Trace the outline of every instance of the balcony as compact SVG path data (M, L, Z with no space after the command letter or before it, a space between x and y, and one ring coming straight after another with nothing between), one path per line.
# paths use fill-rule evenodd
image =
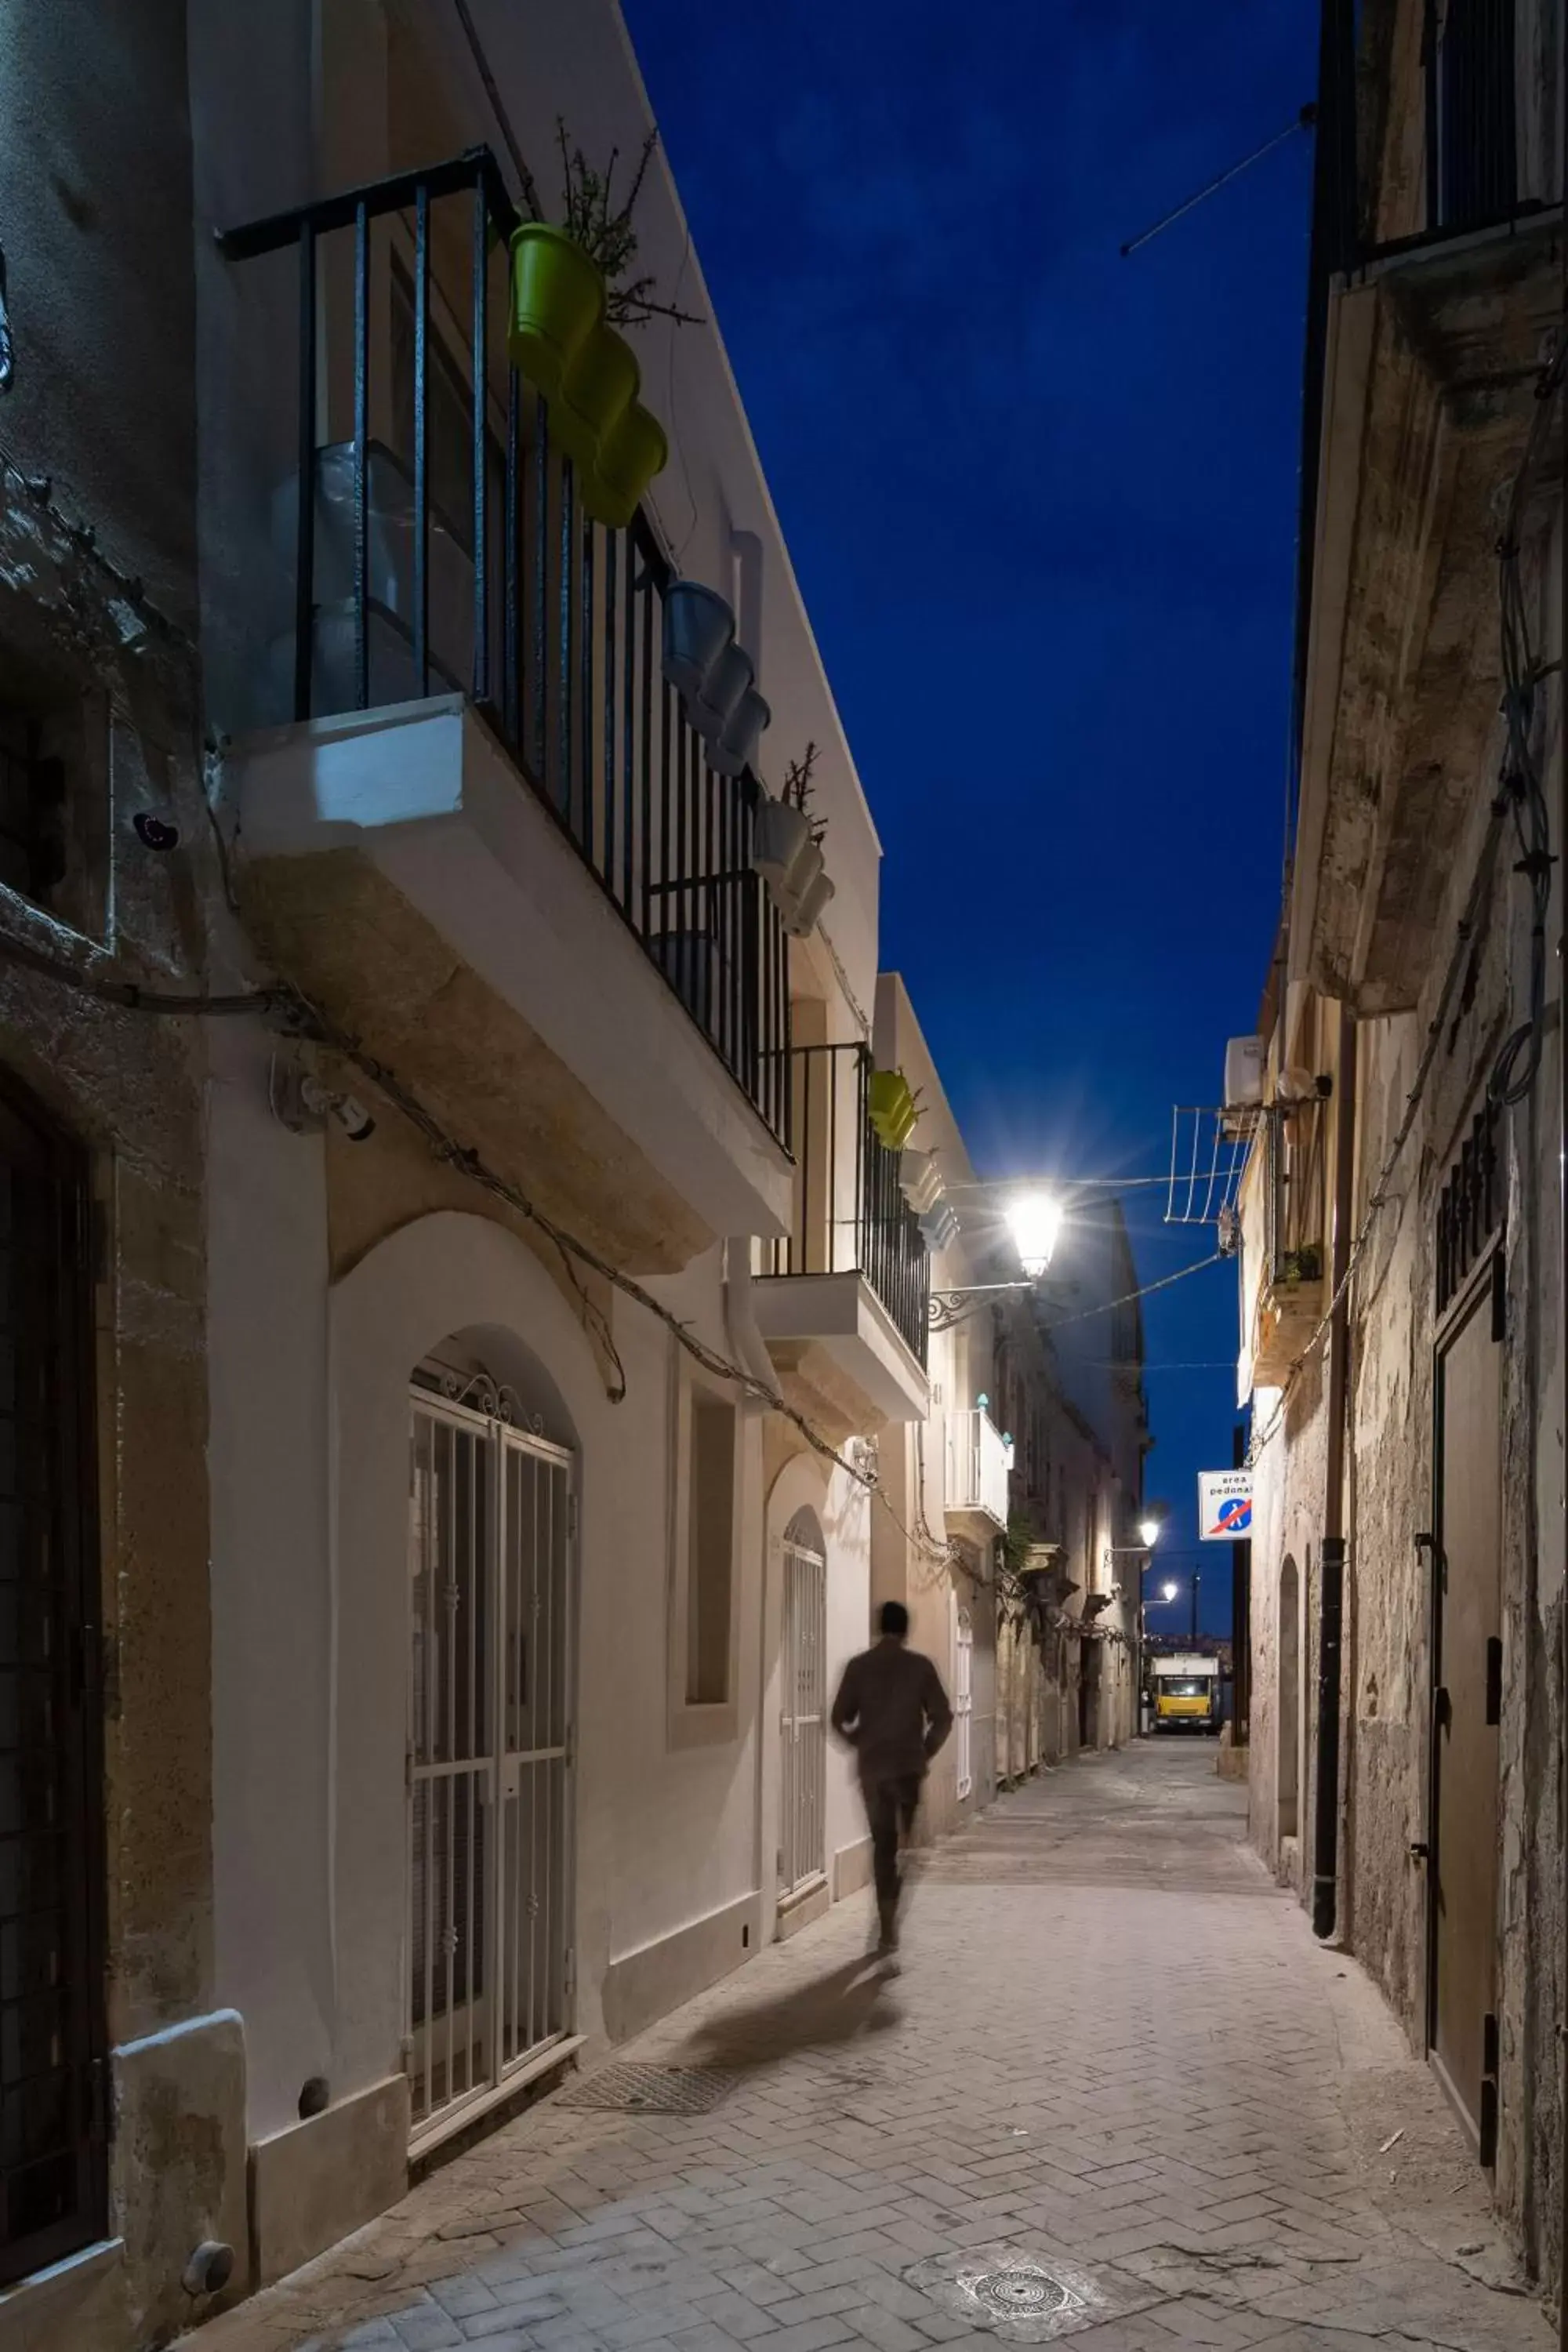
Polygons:
M797 1159L788 1234L763 1250L763 1271L753 1286L758 1326L790 1401L841 1442L854 1433L870 1433L890 1422L922 1421L930 1406L926 1375L930 1266L918 1219L900 1190L900 1155L881 1144L868 1118L869 1055L858 1045L814 1045L794 1049L788 1058L790 1118Z
M293 268L299 325L292 352L258 337L259 363L284 370L296 410L296 467L275 499L273 573L291 581L292 614L264 658L279 723L234 748L227 787L237 814L237 887L260 944L300 990L540 1202L629 1271L672 1272L724 1234L779 1234L790 1214L787 940L751 855L759 784L719 776L660 667L668 563L645 515L612 530L584 513L571 465L552 444L547 407L505 360L507 239L516 218L487 150L226 234L237 299L268 270Z
M947 1418L945 1517L960 1534L986 1540L1005 1530L1008 1524L1013 1448L983 1407L952 1413Z
M1299 1102L1275 1104L1262 1113L1242 1195L1244 1297L1250 1299L1247 1349L1244 1357L1252 1387L1280 1387L1317 1332L1329 1305L1326 1255L1328 1111L1325 1098L1310 1097Z
M1415 1005L1436 951L1440 912L1491 749L1502 690L1498 627L1498 541L1505 494L1525 455L1543 352L1561 316L1563 230L1552 95L1516 0L1484 0L1438 17L1414 0L1373 14L1332 0L1329 23L1337 33L1321 108L1307 383L1298 693L1301 735L1301 813L1291 925L1292 974L1371 1018Z

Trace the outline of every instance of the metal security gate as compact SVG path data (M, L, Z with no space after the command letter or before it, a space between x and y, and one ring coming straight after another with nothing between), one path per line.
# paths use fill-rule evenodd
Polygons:
M956 1770L956 1796L961 1801L971 1794L973 1786L972 1742L973 1635L972 1620L967 1611L960 1610L956 1618L954 1645L955 1654L954 1698Z
M0 2284L8 2284L106 2234L106 2105L103 2095L103 1880L95 1545L91 1522L90 1311L88 1197L79 1157L33 1110L0 1091Z
M465 2108L480 2104L570 2027L570 1883L568 1783L572 1759L572 1577L574 1507L570 1454L483 1412L416 1395L413 1412L410 1509L411 1644L408 1812L410 1916L406 2055L414 2143Z
M1501 1449L1505 1260L1500 1244L1500 1193L1492 1118L1483 1113L1468 1140L1439 1208L1432 1632L1431 1788L1428 1843L1428 2044L1430 2058L1484 2166L1495 2161L1498 2116L1497 1976L1501 1708L1503 1687L1501 1601Z
M788 1896L822 1877L826 1868L826 1558L788 1532L784 1543L782 1771L780 1870L780 1892Z

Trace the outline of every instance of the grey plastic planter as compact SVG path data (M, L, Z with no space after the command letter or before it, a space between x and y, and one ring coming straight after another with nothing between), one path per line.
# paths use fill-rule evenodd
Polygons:
M733 638L733 614L724 598L697 581L678 578L666 588L663 604L663 675L689 703L699 701L709 676Z
M762 734L772 719L770 707L753 686L746 688L718 740L710 746L710 761L717 772L727 777L739 777L755 759Z
M680 695L689 719L701 740L714 771L729 778L738 778L753 761L762 733L771 720L771 709L756 688L753 659L735 640L733 610L721 594L694 580L678 579L664 591L661 673Z

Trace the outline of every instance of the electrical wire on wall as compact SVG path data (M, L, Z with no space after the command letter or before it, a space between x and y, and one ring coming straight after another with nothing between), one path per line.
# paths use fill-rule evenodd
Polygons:
M1568 339L1563 338L1537 387L1537 404L1524 459L1513 485L1499 555L1501 657L1504 682L1505 764L1502 789L1509 798L1520 856L1515 868L1528 882L1531 903L1527 1017L1503 1043L1489 1086L1494 1098L1510 1107L1521 1103L1531 1092L1540 1067L1543 1045L1546 980L1546 935L1554 860L1550 846L1550 822L1536 742L1537 691L1547 672L1531 646L1521 565L1521 535L1529 495L1541 465L1568 360Z
M278 986L226 994L155 991L85 969L0 930L0 960L116 1010L172 1017L279 1016L298 1039L317 1044L347 1062L419 1131L435 1155L524 1218L552 1245L584 1310L584 1320L614 1371L606 1388L612 1402L624 1401L627 1381L606 1318L584 1285L579 1268L586 1268L657 1318L700 1367L790 1423L819 1457L844 1472L881 1507L903 1538L922 1558L952 1564L952 1549L937 1543L921 1516L922 1533L907 1527L880 1486L878 1474L849 1459L775 1388L704 1341L648 1290L556 1221L450 1132L389 1066L374 1057L293 988Z

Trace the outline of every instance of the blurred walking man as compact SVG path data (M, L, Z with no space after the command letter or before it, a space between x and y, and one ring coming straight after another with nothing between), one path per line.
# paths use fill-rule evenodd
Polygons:
M854 1748L873 1846L880 1956L889 1957L897 1949L901 1879L899 1850L911 1836L927 1769L951 1731L952 1713L937 1669L930 1659L907 1648L909 1613L900 1602L884 1603L879 1620L880 1638L874 1647L853 1657L847 1666L832 1709L832 1727Z

